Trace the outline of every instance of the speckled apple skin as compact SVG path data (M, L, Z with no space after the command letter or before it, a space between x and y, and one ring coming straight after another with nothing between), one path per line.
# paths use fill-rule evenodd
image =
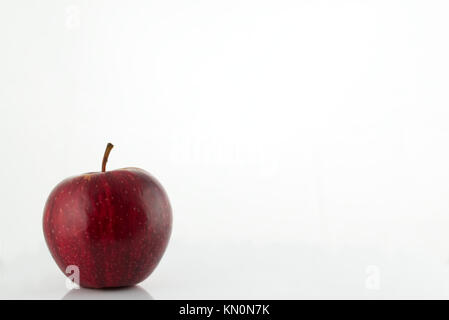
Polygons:
M44 209L43 228L46 242L53 257L60 269L65 273L67 265L79 266L81 287L99 288L129 286L137 284L149 276L158 264L167 246L170 237L172 225L172 211L166 192L156 179L143 170L135 168L128 168L104 172L90 173L64 180L55 187L49 196Z

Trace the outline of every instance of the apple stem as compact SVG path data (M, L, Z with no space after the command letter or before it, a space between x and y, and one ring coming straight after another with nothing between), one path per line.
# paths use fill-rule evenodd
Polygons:
M109 143L108 143L105 150L103 159L102 164L102 172L105 172L106 168L106 164L110 153L113 147L114 147L113 144Z

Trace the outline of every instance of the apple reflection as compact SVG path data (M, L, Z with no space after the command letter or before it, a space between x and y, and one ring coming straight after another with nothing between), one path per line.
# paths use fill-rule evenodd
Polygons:
M117 288L95 289L82 288L78 289L73 289L68 292L63 296L62 300L153 300L153 297L143 288L139 286L132 286L130 287Z

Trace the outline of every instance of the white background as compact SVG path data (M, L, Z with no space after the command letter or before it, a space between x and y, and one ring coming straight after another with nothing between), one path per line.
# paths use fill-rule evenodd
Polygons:
M447 1L347 0L109 1L36 1L13 0L0 2L0 198L0 298L143 298L166 299L265 298L449 298L449 26ZM151 171L167 189L174 211L174 228L168 249L156 271L137 288L116 291L84 290L68 292L64 278L46 249L41 226L43 206L53 186L66 177L100 169L104 147L110 140L115 146L108 163L108 169L135 166Z

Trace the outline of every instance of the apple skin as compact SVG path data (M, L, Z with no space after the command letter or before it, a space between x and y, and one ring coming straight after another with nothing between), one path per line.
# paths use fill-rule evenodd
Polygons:
M89 173L67 179L58 184L49 196L44 209L43 226L45 239L52 256L61 270L65 273L68 265L79 266L80 286L90 288L100 288L130 286L139 283L149 276L156 267L164 253L170 237L172 225L172 211L167 195L160 183L144 170L136 168L127 168L103 172Z

